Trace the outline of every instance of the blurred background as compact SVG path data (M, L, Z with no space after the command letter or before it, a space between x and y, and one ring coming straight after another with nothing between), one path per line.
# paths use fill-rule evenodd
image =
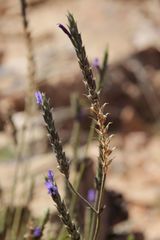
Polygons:
M160 19L159 15L160 9L160 0L154 0L32 0L28 0L28 11L29 27L32 34L34 56L36 65L35 72L36 86L50 98L53 107L56 124L68 155L73 157L72 148L69 143L73 141L73 129L74 123L77 119L75 115L74 106L75 98L79 95L82 111L80 122L81 127L79 144L80 152L83 152L87 137L90 122L84 102L84 89L81 75L73 47L68 39L58 27L58 23L67 24L66 16L68 11L75 15L87 52L91 65L96 57L102 63L104 51L109 48L109 61L102 92L102 102L108 102L107 110L110 114L109 120L113 122L109 132L115 134L112 144L117 148L113 155L114 159L107 178L106 185L108 190L117 194L121 194L121 200L127 210L127 217L120 216L118 220L113 220L114 231L120 234L124 232L136 232L140 237L135 239L160 240L160 113ZM14 201L16 205L24 202L24 195L27 199L27 192L30 188L31 176L35 181L34 196L30 202L29 206L34 216L41 216L48 205L54 210L51 202L42 186L44 185L44 176L49 168L56 169L56 163L49 146L41 114L36 110L27 116L25 106L25 98L29 90L27 50L22 21L20 1L16 0L0 0L0 178L1 202L3 206L9 203L14 183L18 187L14 191ZM96 164L97 150L97 144L94 140L89 146L88 155ZM61 187L62 181L57 174ZM117 202L113 208L117 214L116 206ZM94 68L95 76L98 72Z

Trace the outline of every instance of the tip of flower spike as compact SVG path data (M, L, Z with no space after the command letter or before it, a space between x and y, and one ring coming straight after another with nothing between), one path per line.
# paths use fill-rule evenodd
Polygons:
M64 27L64 25L60 23L57 24L59 28L63 29Z
M88 191L87 198L89 202L94 202L95 201L96 193L94 189L91 189Z
M35 92L35 94L36 100L38 105L42 105L43 101L42 93L39 91Z
M45 185L48 191L48 194L52 195L56 195L58 193L58 189L54 181L54 175L53 171L49 170L48 171L48 175L45 179Z
M35 227L34 232L33 230L33 235L35 238L39 238L41 235L42 234L41 229L40 227Z
M52 183L54 180L54 174L52 170L48 170L48 181L49 179Z
M71 38L71 34L70 33L67 29L63 24L59 23L58 26L61 30L62 28L62 31L66 34L67 34L68 37Z

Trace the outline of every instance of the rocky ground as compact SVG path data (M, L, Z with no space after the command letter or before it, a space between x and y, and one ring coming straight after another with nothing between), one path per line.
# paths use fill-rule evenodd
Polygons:
M143 232L147 240L160 240L160 179L159 175L160 157L160 147L159 125L160 109L159 105L160 99L160 52L159 48L160 26L159 12L160 4L159 0L132 1L120 0L103 0L99 1L91 0L49 0L45 1L35 0L30 0L29 15L31 31L33 36L35 57L37 67L36 71L37 85L50 96L51 102L56 109L56 122L61 132L62 137L67 141L69 137L70 122L74 119L68 107L70 103L70 96L73 91L83 93L83 87L81 83L81 76L72 47L68 40L58 28L57 23L67 23L66 14L68 10L73 13L76 18L81 31L90 61L97 57L102 58L104 50L109 45L109 63L108 78L103 90L103 99L110 102L109 112L111 112L113 123L113 130L117 133L113 143L118 147L114 154L115 159L109 172L106 187L113 190L121 192L126 200L129 211L129 220L116 226L116 230L121 232L130 230ZM8 123L10 112L17 129L20 129L25 118L24 109L24 97L28 83L27 76L27 67L26 50L20 13L19 1L13 0L0 0L0 127L1 131L0 136L0 184L5 193L3 201L7 201L15 167L15 149L11 135L11 122ZM32 136L27 135L27 141L34 154L33 158L29 156L23 157L29 159L29 166L24 159L21 165L19 180L22 181L23 170L28 168L28 172L36 178L35 196L32 202L31 207L35 215L43 213L47 205L52 209L52 204L43 187L44 175L49 168L56 168L54 160L51 154L47 152L49 147L46 143L45 132L42 128L42 119L38 116L33 121ZM90 156L96 161L97 150L95 142L90 147ZM56 173L59 185L63 188L61 177ZM24 193L20 182L17 194ZM66 146L69 155L71 150ZM26 186L29 187L29 181Z

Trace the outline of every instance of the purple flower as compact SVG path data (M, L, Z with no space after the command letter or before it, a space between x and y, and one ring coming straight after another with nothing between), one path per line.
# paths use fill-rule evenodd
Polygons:
M98 58L95 58L93 61L93 65L95 68L99 68L100 67L100 63Z
M69 38L71 38L71 34L70 33L64 25L60 24L58 24L58 26L61 30L62 29L63 32L68 35Z
M38 105L42 105L43 104L43 100L42 93L39 91L35 92L35 94L36 100Z
M95 201L96 193L94 189L91 189L88 191L87 198L89 202L94 202Z
M33 236L37 238L41 236L42 232L41 233L41 228L39 227L35 227L34 231L33 232Z
M48 171L48 177L46 177L45 184L46 188L48 189L48 193L52 195L52 194L55 195L58 193L58 189L55 183L54 182L54 175L53 171L49 170Z
M53 183L48 180L46 180L45 185L48 190L48 194L53 195L51 194L56 195L58 192L57 186L53 184Z
M48 171L48 180L52 182L54 181L54 176L53 171L49 170Z

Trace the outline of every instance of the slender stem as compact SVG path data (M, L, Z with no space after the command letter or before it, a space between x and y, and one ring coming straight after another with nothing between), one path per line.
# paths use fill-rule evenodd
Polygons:
M90 229L90 233L89 240L91 240L96 239L98 232L100 220L101 206L102 197L104 186L106 175L107 174L103 174L102 177L102 183L100 187L100 189L101 190L97 191L97 195L96 200L95 207L97 211L97 214L94 214L92 217L91 225Z
M28 70L28 81L29 79L28 88L26 102L26 109L27 113L34 113L37 108L35 104L35 102L33 98L34 93L37 87L36 86L36 65L34 57L32 36L31 34L29 21L28 14L28 5L27 0L20 0L21 10L21 12L23 23L24 36L25 36L27 50Z
M97 203L98 207L97 208L97 212L98 212L96 216L95 214L95 229L94 233L93 240L96 240L97 238L99 228L100 222L101 206L102 208L101 204L102 202L102 198L104 187L106 175L107 174L103 173L102 178L102 183L100 189L100 191L98 193L98 199Z
M25 141L25 132L27 125L28 117L27 115L24 121L23 126L20 133L20 138L17 144L16 149L16 162L15 167L13 180L13 184L11 188L11 203L9 204L13 205L14 204L15 194L16 187L18 179L18 176L20 168L20 164L21 162L24 149Z
M91 209L86 209L85 218L84 234L84 237L86 240L89 239L89 234L91 226L91 220L93 216L93 211L89 210Z
M80 193L78 193L70 182L69 180L68 183L68 184L73 193L77 195L85 204L89 207L97 214L97 212L95 208L83 197Z
M84 161L82 164L81 162L80 171L79 172L77 181L75 185L75 190L78 191L81 179L82 179L83 174L85 167ZM72 197L70 210L73 215L73 213L75 208L77 197L78 196L74 194Z

